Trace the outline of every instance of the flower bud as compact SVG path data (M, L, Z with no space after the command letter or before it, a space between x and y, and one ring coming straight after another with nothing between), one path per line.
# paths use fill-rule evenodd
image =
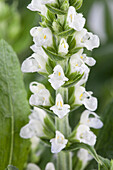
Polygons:
M69 4L68 0L66 0L62 3L61 8L62 10L67 11L69 7Z

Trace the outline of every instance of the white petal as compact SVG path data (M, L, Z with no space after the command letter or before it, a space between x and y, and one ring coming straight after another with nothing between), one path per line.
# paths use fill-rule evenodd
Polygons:
M33 93L38 93L41 89L45 89L45 86L43 84L35 82L31 82L33 83L30 83L30 91Z
M36 46L41 47L42 46L46 47L51 46L53 42L52 41L52 33L50 29L49 28L35 27L33 28L32 28L30 32L33 37L33 40L36 45Z
M32 11L37 11L41 12L42 15L46 16L47 11L47 7L46 9L45 4L44 6L41 2L41 0L32 0L32 2L26 7Z
M98 101L97 103L97 98L90 96L92 97L86 98L83 100L83 103L87 109L91 111L95 111L97 109L97 105Z
M85 92L85 88L81 86L79 86L75 88L75 104L80 104L81 105L83 103L80 99L81 95Z
M99 37L96 35L91 34L93 33L87 33L90 38L90 39L85 41L84 46L89 50L93 50L91 49L98 48L100 44L100 42Z
M54 164L50 162L46 165L46 166L45 170L55 170Z
M50 140L51 144L51 152L53 153L57 153L61 151L63 149L64 149L68 141L68 140L64 138L64 136L61 132L57 131L56 132L56 138L54 138Z
M59 53L67 54L68 52L69 45L68 44L64 38L62 38L60 42L59 49Z
M41 122L37 120L30 120L29 124L28 124L21 129L20 134L21 137L27 139L27 138L31 138L35 136L40 137L44 135L43 130L43 126Z
M85 17L84 19L82 14L77 14L75 8L72 6L69 7L67 18L67 21L70 27L75 29L77 31L81 31L83 28L85 24Z
M96 64L96 60L91 57L86 57L85 62L88 66L94 66Z
M68 81L68 79L69 78L65 77L62 67L60 65L56 65L58 66L55 66L54 71L53 69L54 73L50 75L49 76L50 79L48 80L51 84L52 87L56 90L60 87L66 82L64 81Z
M92 132L90 130L88 126L84 125L79 125L78 129L77 127L76 139L77 139L81 142L85 143L89 145L94 146L96 142L96 135Z
M29 115L29 119L40 120L38 121L42 122L43 125L44 123L44 119L46 116L46 112L43 110L39 108L35 107L33 108L35 109L31 111L33 112Z
M28 58L22 63L21 71L22 69L22 72L38 72L38 71L42 72L46 72L46 63L45 59L41 56L35 53L30 57Z
M40 93L35 93L33 96L32 94L29 100L30 105L39 106L37 105L49 106L50 104L49 100L50 94L48 90L47 89L43 89L38 92Z
M84 149L80 149L77 153L77 157L82 161L82 167L85 168L86 164L87 166L88 161L92 160L93 158L88 152L88 151Z
M25 170L41 170L36 164L30 163L27 165L27 169Z
M95 113L88 110L86 110L82 113L80 121L81 124L84 124L90 127L97 129L101 128L103 125L102 121L101 121L99 116ZM93 117L88 117L91 115L93 115Z

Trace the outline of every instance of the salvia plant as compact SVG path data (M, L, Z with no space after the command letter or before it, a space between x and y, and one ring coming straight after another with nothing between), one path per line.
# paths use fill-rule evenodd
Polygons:
M91 67L95 65L96 61L91 57L87 56L85 53L86 50L92 51L94 48L98 48L100 43L98 36L88 31L84 28L86 20L81 13L77 13L77 10L82 6L82 0L33 0L27 7L32 11L37 11L41 18L40 26L36 26L29 31L33 39L34 44L30 47L34 53L24 61L21 68L23 73L32 73L36 72L45 77L48 83L42 84L37 81L39 80L30 83L30 90L32 94L29 100L29 102L32 107L31 113L29 116L29 123L22 127L20 132L20 136L26 139L36 137L40 138L46 144L51 147L51 151L55 156L56 164L48 163L45 168L45 170L72 170L72 159L73 155L71 151L78 150L76 155L78 160L75 169L80 170L84 170L88 162L94 158L98 164L98 169L102 168L107 170L110 169L110 161L98 155L97 154L94 148L96 141L96 136L93 130L102 128L103 124L99 116L95 113L98 103L97 98L93 96L93 92L85 89L86 82L87 82ZM71 113L82 105L84 105L85 109L81 114L79 122L73 130L70 128L69 121L69 114L71 117ZM36 165L30 162L27 166L27 170L39 170L40 168Z

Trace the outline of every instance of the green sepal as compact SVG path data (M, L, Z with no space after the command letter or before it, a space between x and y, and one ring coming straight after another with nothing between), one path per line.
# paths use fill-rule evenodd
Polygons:
M49 106L45 106L37 105L39 106L35 106L37 107L44 110L45 111L46 111L49 116L55 117L56 116L52 111L51 112L49 108L51 108Z
M50 22L53 22L54 19L56 19L55 14L54 14L49 10L47 10L47 17L49 21L50 19Z
M66 30L57 34L59 36L63 37L67 37L72 35L76 32L75 31L74 29L70 29Z
M55 128L54 124L51 118L49 117L45 117L44 122L46 129L48 129L49 133L52 133L53 134L52 138L53 136L54 138ZM49 136L50 136L50 135L49 134Z
M73 105L75 101L75 96L74 91L75 93L75 87L73 86L74 87L70 87L68 90L68 101L69 105Z
M75 48L70 50L69 53L70 54L72 55L78 52L80 52L78 51L82 49L82 47L75 47Z
M45 52L51 60L55 61L64 60L66 58L62 57L56 53L55 53L52 51L48 50L48 47L47 49L43 47L42 47Z
M44 122L45 126L44 124L44 132L46 135L46 137L47 135L49 139L50 137L50 139L54 137L55 131L55 127L53 122L51 118L49 117L45 117Z
M75 38L73 38L69 45L69 51L70 51L75 48L76 44L76 42Z
M41 141L48 145L49 146L51 146L50 139L49 139L46 137L40 137Z
M46 6L52 13L61 15L65 15L67 12L60 9L52 6L48 4L46 4Z
M70 6L74 6L77 11L82 5L83 1L83 0L70 0Z
M77 11L82 5L83 1L83 0L78 0L76 4L74 6Z
M56 62L52 61L48 58L48 62L46 64L46 69L49 74L52 74L53 72L54 67L56 66Z
M76 72L74 73L73 73L66 77L70 78L68 79L70 80L66 82L62 87L68 88L69 87L74 86L74 84L75 84L79 81L81 81L79 80L83 77L84 73L82 74Z
M20 170L14 166L10 165L8 165L8 167L4 170Z
M48 78L49 74L44 72L38 72L38 73L46 78Z

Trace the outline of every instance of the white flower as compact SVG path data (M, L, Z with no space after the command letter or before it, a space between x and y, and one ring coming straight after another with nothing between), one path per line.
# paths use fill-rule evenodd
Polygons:
M59 47L59 51L58 52L60 53L67 54L68 52L69 45L68 44L64 38L63 37L60 41Z
M80 49L78 53L77 53L80 58L83 62L89 66L94 66L96 62L96 60L91 57L89 57L85 54L83 54L83 49L81 49L81 51Z
M50 95L49 91L45 88L45 86L41 84L36 82L32 82L30 85L30 89L33 94L34 92L33 96L32 94L29 101L30 105L34 105L39 106L37 105L49 106L50 104L49 99Z
M21 68L22 72L26 73L27 72L47 72L46 69L46 61L48 60L45 60L44 56L45 55L47 54L42 55L44 54L42 53L43 54L39 53L34 53L29 57L22 63L22 67ZM40 53L41 51L42 51L41 49Z
M64 149L68 141L67 138L66 140L64 136L61 132L57 131L56 132L56 137L50 140L51 144L52 144L51 148L51 152L53 153L57 153L61 151L63 149Z
M67 104L63 104L63 100L61 95L58 93L56 97L56 104L49 109L51 110L61 119L68 113L70 112L70 106Z
M49 162L46 166L45 170L55 170L54 164L51 162Z
M26 139L29 138L36 137L34 136L39 137L44 136L43 129L44 119L46 116L46 112L41 109L34 107L34 110L33 110L31 115L29 117L30 120L28 124L21 128L20 135L21 137Z
M84 19L82 14L78 14L73 6L70 6L68 11L67 20L67 21L69 25L69 27L73 28L77 31L81 31L83 28L85 24L85 17Z
M95 111L97 108L97 98L93 97L92 96L92 92L87 92L84 87L80 86L78 87L76 87L75 90L75 104L83 105L82 104L87 108L87 109L91 111Z
M79 53L75 53L77 54L72 55L70 61L71 70L72 74L74 72L80 72L80 74L82 74L86 72L87 72L89 73L89 69L84 63L82 59L80 58Z
M27 165L27 169L25 170L41 170L36 164L30 163ZM45 170L55 170L54 164L51 162L50 162L46 165Z
M54 70L54 73L50 75L49 76L50 79L48 80L51 84L52 87L56 90L60 87L66 82L64 81L68 81L68 79L69 78L65 77L62 67L60 65L56 65L58 66L55 66L53 72Z
M46 46L51 46L53 42L52 41L52 33L50 29L49 28L35 27L31 29L30 34L32 35L34 43L37 45L35 46L42 47L40 46L48 47Z
M99 116L95 113L88 110L86 110L82 113L80 121L80 124L84 124L92 128L98 129L102 127L103 125L102 121L101 121ZM91 115L94 117L89 117Z
M29 163L27 166L26 170L41 170L37 165L33 163Z
M93 34L89 32L88 33L86 29L82 29L84 30L75 33L76 45L79 47L85 47L89 50L91 50L95 48L98 48L100 44L100 42L98 36Z
M32 0L31 3L26 7L32 11L37 11L41 12L42 15L46 16L47 10L46 6L43 4L42 5L42 0Z
M87 150L83 149L80 149L77 153L77 157L80 158L78 159L82 161L82 168L83 170L86 166L88 162L89 161L93 159L93 157L89 154Z
M81 142L89 145L94 146L96 142L96 135L92 132L91 132L89 127L85 125L79 125L78 129L77 127L76 140L77 138L80 142L81 144Z

